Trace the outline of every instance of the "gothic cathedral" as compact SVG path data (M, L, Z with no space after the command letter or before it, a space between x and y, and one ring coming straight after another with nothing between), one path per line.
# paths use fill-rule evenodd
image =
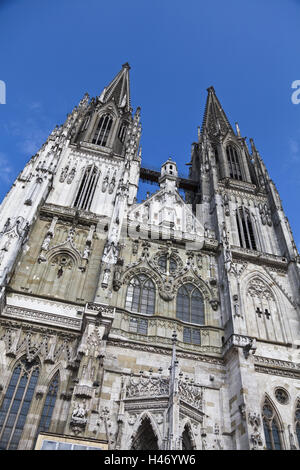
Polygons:
M188 178L180 177L174 160L166 158L159 172L142 166L140 108L133 112L130 99L129 67L127 63L97 98L84 97L68 116L64 124L55 128L37 154L33 156L19 175L0 206L0 449L111 449L115 450L300 449L300 305L299 278L300 258L276 188L252 139L249 147L237 124L233 129L212 87L209 88L203 122L192 150ZM155 183L158 189L137 204L139 180Z

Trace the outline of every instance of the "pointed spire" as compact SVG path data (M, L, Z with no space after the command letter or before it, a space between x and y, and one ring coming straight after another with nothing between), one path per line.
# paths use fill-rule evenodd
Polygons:
M207 89L208 93L202 126L202 133L206 132L212 138L216 137L220 134L224 135L229 131L234 133L231 125L216 95L213 87L212 86Z
M106 103L111 100L114 100L117 107L124 109L126 111L131 111L130 94L130 90L129 73L130 67L128 63L124 63L120 71L107 87L105 87L101 94L98 98L101 103Z

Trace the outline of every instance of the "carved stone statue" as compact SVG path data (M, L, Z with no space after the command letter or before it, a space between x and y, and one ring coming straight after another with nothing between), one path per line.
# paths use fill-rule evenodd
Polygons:
M41 249L45 251L47 251L49 247L49 245L51 241L51 235L48 233L45 238L42 245Z
M64 168L63 168L61 173L59 181L62 183L63 182L64 182L67 176L68 170L69 167L67 166Z
M86 425L87 421L86 415L88 410L81 404L77 402L73 410L70 423L70 427L71 427L75 434L77 434L83 431Z

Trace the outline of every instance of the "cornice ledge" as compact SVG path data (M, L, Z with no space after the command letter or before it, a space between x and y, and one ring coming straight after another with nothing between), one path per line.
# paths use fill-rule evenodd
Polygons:
M246 259L255 263L263 265L267 265L271 267L283 269L286 272L288 265L287 258L271 254L248 249L232 245L231 246L231 250L233 257L233 259L237 260L242 259Z
M131 349L144 351L149 353L153 353L161 355L171 355L172 352L171 347L167 347L137 343L133 341L127 340L125 343L124 339L109 338L107 342L107 346L119 347L127 349L127 348ZM222 359L217 357L194 353L179 351L179 348L177 351L177 357L182 358L195 360L210 363L217 365L223 366L224 364Z
M279 359L270 358L261 356L255 356L254 364L258 366L264 366L270 369L291 370L292 370L300 374L300 363L296 363Z
M61 219L72 219L78 217L78 221L85 221L90 223L97 224L99 220L105 218L105 216L100 216L94 213L63 206L47 203L42 206L40 210L40 215L51 215L49 216L57 215Z
M257 188L255 184L243 181L237 180L230 178L225 178L219 182L219 186L222 187L236 190L240 191L244 191L252 194L256 194L256 188Z

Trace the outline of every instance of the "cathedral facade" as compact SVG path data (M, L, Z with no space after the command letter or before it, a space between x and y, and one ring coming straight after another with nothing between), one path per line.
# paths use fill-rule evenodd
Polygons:
M142 167L140 108L133 112L130 99L129 65L125 63L117 75L98 97L92 99L86 94L61 126L55 128L37 154L33 156L15 181L0 207L0 449L47 449L192 450L300 449L300 327L299 255L276 188L252 139L249 147L238 126L233 129L213 89L209 88L204 116L197 142L193 143L188 178L179 177L176 163L171 159L164 161L160 172ZM158 189L137 204L137 192L141 179L155 183Z

